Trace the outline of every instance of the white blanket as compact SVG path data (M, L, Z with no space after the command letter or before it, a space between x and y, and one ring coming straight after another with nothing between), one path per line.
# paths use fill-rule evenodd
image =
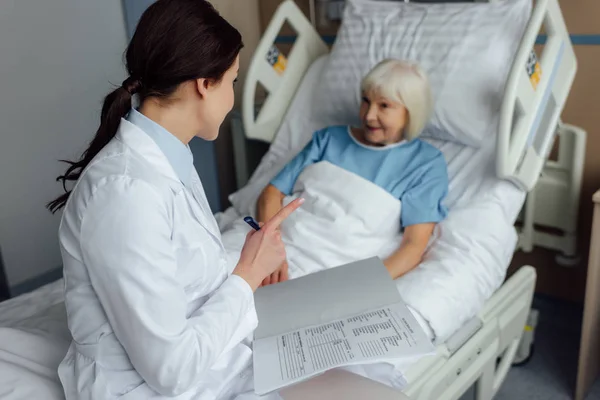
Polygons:
M385 190L354 174L327 162L320 162L306 168L299 177L294 188L294 194L284 199L284 205L301 195L306 202L282 224L281 228L290 267L290 279L371 256L378 256L383 259L397 249L401 241L400 224L401 203Z
M286 249L290 278L294 278L353 261L375 255L384 258L396 249L401 242L400 223L401 202L383 189L352 173L326 162L319 162L308 167L301 173L294 187L294 194L283 199L285 205L300 196L305 198L305 203L290 216L281 226L282 235ZM239 254L248 226L241 221L236 221L232 227L223 231L223 241L228 251L232 252L234 259Z
M406 303L426 320L438 342L443 342L479 311L485 302L502 283L517 239L516 232L497 204L482 194L468 204L451 210L447 219L437 225L423 261L417 268L397 280L399 291ZM306 198L305 203L282 224L282 233L286 248L290 274L292 278L374 255L383 259L397 249L401 242L400 223L401 202L386 191L365 179L326 162L320 162L305 169L296 182L293 195L285 198L284 204L299 196ZM223 242L234 258L238 256L248 227L243 221L239 220L223 230Z

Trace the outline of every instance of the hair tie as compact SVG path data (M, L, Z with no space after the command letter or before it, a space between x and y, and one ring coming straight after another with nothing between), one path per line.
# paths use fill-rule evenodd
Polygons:
M138 92L138 91L142 85L141 80L130 76L125 80L123 81L122 86L130 95L133 95Z

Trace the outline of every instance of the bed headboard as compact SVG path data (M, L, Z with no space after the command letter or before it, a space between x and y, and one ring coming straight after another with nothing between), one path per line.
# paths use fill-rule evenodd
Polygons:
M304 75L315 59L329 51L327 46L302 12L292 0L286 0L278 7L257 48L253 55L244 86L242 102L242 119L247 137L268 142L272 141L301 82ZM297 32L297 39L287 60L277 49L274 44L281 29L286 22ZM255 100L258 84L262 85L270 94L262 106L259 115L255 113L256 107Z
M535 186L553 144L560 116L571 88L577 68L577 62L567 29L557 0L537 0L508 79L501 112L497 154L497 173L500 178L509 179L528 191ZM539 33L543 26L547 38L538 62L531 55Z
M562 110L572 85L577 68L577 62L567 29L557 0L537 0L510 73L501 110L501 119L497 141L497 174L500 178L509 180L528 192L535 186L552 146ZM242 117L246 137L271 143L286 113L288 107L309 66L320 56L329 52L328 47L293 0L286 0L277 9L253 56L244 87L242 111ZM286 21L297 31L297 38L287 60L279 53L275 45L279 32ZM259 83L270 93L258 113L255 96ZM541 29L545 31L546 43L539 58L533 52Z

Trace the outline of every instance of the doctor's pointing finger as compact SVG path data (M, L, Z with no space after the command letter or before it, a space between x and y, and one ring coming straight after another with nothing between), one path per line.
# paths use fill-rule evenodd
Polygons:
M291 202L268 221L257 231L253 232L251 231L247 238L241 253L240 260L233 273L239 275L250 283L251 287L255 290L260 286L264 279L271 274L284 263L286 259L286 255L280 231L277 229L282 222L304 202L304 199L300 198Z
M62 184L73 183L73 187L47 205L52 212L62 211L59 238L65 276L65 302L72 342L57 371L67 399L227 399L246 393L252 397L252 351L249 343L257 323L253 292L285 259L285 250L277 227L302 203L296 200L247 237L239 262L231 274L218 226L210 208L188 144L194 138L215 141L224 118L234 106L234 89L239 67L239 53L243 46L241 35L205 0L157 0L145 11L126 50L127 79L104 99L100 123L95 132L80 132L91 139L89 147L57 178ZM137 96L139 107L133 108L132 97Z

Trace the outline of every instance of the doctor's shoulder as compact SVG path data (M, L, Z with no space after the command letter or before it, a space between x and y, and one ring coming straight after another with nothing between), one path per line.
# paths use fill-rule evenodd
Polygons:
M149 163L117 140L113 140L101 151L82 173L73 191L65 212L74 207L78 210L77 214L84 216L90 205L96 210L105 209L105 212L118 211L112 209L122 204L123 210L130 204L150 202L170 213L168 210L172 209L172 199L177 192L178 186L162 175Z

